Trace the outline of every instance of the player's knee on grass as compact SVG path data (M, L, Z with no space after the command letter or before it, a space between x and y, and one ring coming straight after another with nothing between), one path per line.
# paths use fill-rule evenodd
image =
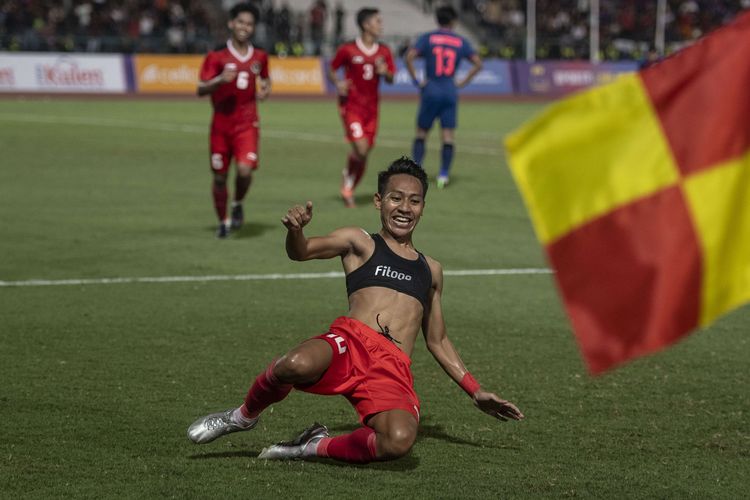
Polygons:
M400 424L395 424L389 426L386 432L377 436L377 445L379 458L384 459L395 459L407 455L415 443L417 431L413 426Z

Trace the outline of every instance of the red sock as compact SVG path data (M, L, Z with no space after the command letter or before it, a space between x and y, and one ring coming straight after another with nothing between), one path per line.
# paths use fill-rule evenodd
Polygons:
M241 408L242 415L248 418L255 418L266 408L272 404L285 398L294 387L290 384L284 384L273 374L274 360L265 371L258 375L247 394L244 405Z
M347 166L346 175L351 183L351 189L357 186L363 175L365 168L366 162L357 158L353 153L350 153L347 160Z
M220 223L222 223L226 220L227 206L228 192L227 188L225 184L220 186L214 183L212 186L212 192L214 205L216 213L219 219Z
M359 159L353 155L350 155L349 160L349 170L354 179L354 186L356 187L359 183L363 176L365 170L366 164L366 159Z
M353 463L368 463L376 460L376 434L374 430L368 427L362 427L349 434L330 438L324 438L317 444L317 456L322 457L327 457L346 462Z
M355 176L354 184L355 188L358 185L362 178L365 172L366 168L366 159L364 160L359 160L359 162Z

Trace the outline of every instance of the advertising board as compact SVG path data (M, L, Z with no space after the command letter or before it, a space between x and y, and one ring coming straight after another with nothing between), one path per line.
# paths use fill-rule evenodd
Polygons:
M125 57L121 55L102 55L55 53L25 53L0 53L0 92L86 93L123 93L127 91Z

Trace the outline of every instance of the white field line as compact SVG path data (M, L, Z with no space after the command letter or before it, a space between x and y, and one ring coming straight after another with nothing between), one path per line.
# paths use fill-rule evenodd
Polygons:
M228 275L180 276L146 277L129 277L51 280L38 279L15 281L0 281L0 288L17 287L92 285L128 284L137 283L184 283L189 282L194 283L218 281L254 281L277 280L295 280L344 278L344 272L335 272L305 273L287 273ZM484 269L444 270L444 276L485 276L551 274L551 270L544 268L518 268L516 269Z
M35 115L29 115L17 113L0 113L0 121L60 125L73 125L120 128L169 132L207 134L209 130L208 124L203 126L173 123L143 122L128 120L106 118L84 117L71 117ZM276 139L292 139L331 144L344 144L344 137L309 132L277 130L262 128L261 137L268 137ZM384 147L402 150L410 147L411 136L409 135L403 141L382 138L378 139L376 144ZM461 152L483 155L502 155L501 149L479 146L468 146ZM436 144L440 141L430 141Z

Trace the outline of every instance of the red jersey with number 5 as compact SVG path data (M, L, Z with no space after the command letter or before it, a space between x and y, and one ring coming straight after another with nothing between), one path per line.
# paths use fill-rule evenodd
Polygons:
M395 73L395 66L391 51L386 45L377 43L367 49L359 37L353 41L340 45L330 65L334 71L344 67L345 78L351 82L346 100L343 104L348 107L352 107L365 110L372 113L377 111L379 96L378 90L380 77L376 72L376 62L382 60L387 66L389 72Z
M208 53L202 65L199 77L201 81L208 81L221 74L226 66L232 64L236 66L238 76L232 81L221 85L211 94L211 98L214 111L213 115L212 128L220 130L235 130L256 125L258 120L256 101L256 78L265 79L269 78L268 57L265 52L250 45L246 54L241 55L228 40L226 48Z

